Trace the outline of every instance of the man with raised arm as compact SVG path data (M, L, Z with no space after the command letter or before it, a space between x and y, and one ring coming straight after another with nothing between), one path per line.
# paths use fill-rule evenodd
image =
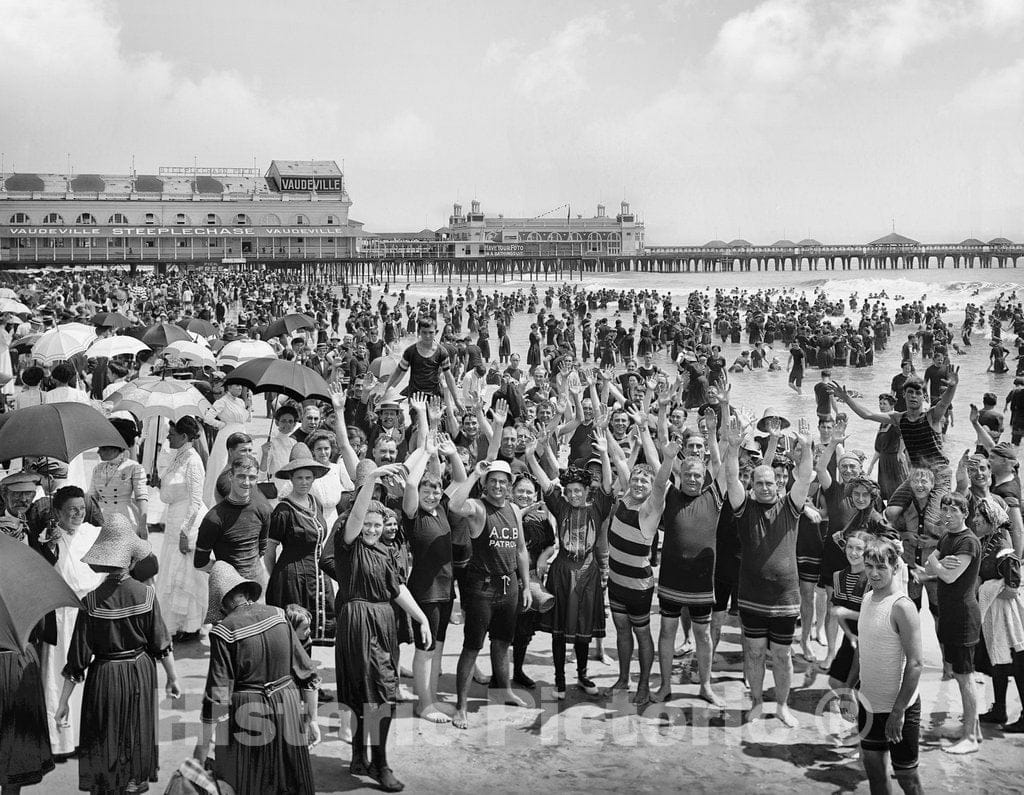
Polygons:
M732 418L725 435L725 456L726 482L729 502L736 516L741 549L738 598L744 643L744 669L752 700L750 719L758 718L762 710L766 652L771 651L778 719L791 728L799 725L787 702L793 673L791 649L800 608L799 579L796 554L799 519L806 500L812 474L812 450L806 421L801 419L795 447L790 453L796 464L793 483L788 494L780 494L773 470L763 464L753 470L749 495L739 479L738 451L743 437L739 420Z

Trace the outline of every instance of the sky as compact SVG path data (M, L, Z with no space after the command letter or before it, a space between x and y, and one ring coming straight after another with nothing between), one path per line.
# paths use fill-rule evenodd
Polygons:
M613 214L625 198L646 225L649 245L691 244L741 237L756 243L813 237L825 242L865 242L895 230L927 243L1002 236L1024 241L1024 0L650 0L644 3L513 0L505 3L315 0L177 0L173 3L144 0L0 0L0 142L5 172L65 172L103 173L151 172L163 165L268 166L272 159L335 159L344 169L354 217L373 231L407 231L445 226L453 202L479 200L485 213L518 216L595 214L600 202Z

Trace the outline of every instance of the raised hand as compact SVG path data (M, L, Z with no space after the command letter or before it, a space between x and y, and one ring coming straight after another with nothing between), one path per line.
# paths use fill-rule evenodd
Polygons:
M852 398L847 388L835 381L829 383L829 390L833 396L845 403L849 404Z
M731 415L723 430L723 441L731 447L738 449L742 443L743 433L743 427L738 417Z
M426 413L426 405L428 397L424 392L415 392L410 395L409 400L410 408L422 415Z
M972 403L970 406L970 410L969 419L972 424L974 424L978 422L980 418L980 411L976 405Z
M491 462L486 460L478 461L472 470L479 480L483 480L485 478L490 466Z
M600 454L608 453L608 444L605 432L595 434L591 442L594 450Z
M453 456L457 454L457 447L451 437L451 436L445 433L438 432L436 435L437 450L440 455L447 457Z
M680 443L676 440L671 440L663 449L663 459L668 460L677 457L681 449Z
M341 415L345 409L347 398L347 393L340 381L336 380L329 385L329 391L332 404L336 414Z
M798 435L809 436L810 432L810 425L806 418L800 418L798 421Z
M498 399L495 404L492 410L496 426L499 428L504 426L508 416L508 403L503 399Z
M960 367L956 366L949 369L948 373L944 381L946 387L949 388L958 385L959 381L959 371Z
M442 409L443 403L441 397L433 395L426 401L426 409L429 425L434 426L439 422L442 415Z
M781 433L781 420L777 417L770 417L766 423L768 432L771 437L778 437Z

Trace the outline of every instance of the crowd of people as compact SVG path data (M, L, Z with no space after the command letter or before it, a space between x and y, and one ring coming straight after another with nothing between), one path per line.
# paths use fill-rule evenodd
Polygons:
M106 412L125 444L99 448L88 480L66 463L25 459L0 482L0 530L38 549L83 602L81 608L61 608L40 623L27 649L0 652L0 781L6 793L40 781L60 761L76 757L82 791L136 793L157 779L157 662L169 697L179 697L173 648L207 641L209 666L195 757L240 793L313 792L309 747L319 742L318 703L327 697L311 649L333 646L337 699L353 713L350 771L393 793L403 788L390 766L387 743L408 673L419 719L467 729L472 682L487 684L494 699L519 708L536 685L524 666L530 645L550 644L554 698L601 696L589 663L610 658L604 647L610 613L619 675L604 695L628 693L638 709L682 695L672 671L680 628L695 646L692 694L714 710L726 705L712 678L723 628L738 615L751 721L765 716L765 673L774 680L775 717L787 727L799 725L789 702L796 654L811 677L827 674L841 712L856 727L872 792L888 792L889 763L905 792L919 792L921 609L927 602L948 675L960 691L964 725L948 754L977 752L983 723L1024 733L1024 717L1006 714L1011 679L1024 702L1024 596L1019 587L1024 542L1017 446L1024 435L1024 380L1018 378L1003 404L988 392L970 414L977 446L957 458L943 444L960 381L949 354L989 325L1002 351L1002 328L1024 347L1024 310L1007 294L988 311L969 304L958 336L940 304L908 303L891 319L881 297L846 302L787 290L693 292L686 296L565 286L491 293L466 286L414 302L403 289L304 284L282 272L178 277L43 274L11 288L31 311L5 314L0 336L0 377L12 411L49 402L91 402ZM306 312L308 327L269 339L278 357L304 364L328 382L330 401L266 395L265 405L214 365L194 366L159 348L111 360L78 354L51 366L35 362L27 339L65 322L94 323L101 337L119 334L110 312L141 326L178 322L211 346L260 336L279 317ZM732 383L752 368L782 369L773 345L788 354L788 383L799 393L813 371L814 415L787 418L769 407L754 421L731 404ZM210 399L210 410L156 426L117 408L116 393L136 378L161 374L191 382ZM843 367L871 367L904 323L912 323L891 389L869 402L841 383ZM438 692L447 630L454 621L464 626L452 704ZM873 456L849 444L848 427L858 420L878 426ZM982 713L975 680L978 671L991 675L995 702ZM745 336L748 349L730 366L722 351ZM512 324L529 324L525 350L511 344ZM253 426L260 412L273 422L264 444ZM398 662L402 643L415 646L411 673ZM274 730L258 732L244 718L256 711ZM148 539L155 525L164 533L158 559ZM148 502L156 490L165 508L156 522ZM476 667L487 644L491 674ZM576 680L565 673L571 646ZM658 640L650 625L657 596Z

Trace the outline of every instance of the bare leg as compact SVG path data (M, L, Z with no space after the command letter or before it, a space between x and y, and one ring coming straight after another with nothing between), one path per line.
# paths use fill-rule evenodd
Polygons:
M867 750L861 749L861 760L867 775L871 795L889 795L891 791L888 772L888 752Z
M649 681L655 655L654 643L649 624L639 627L633 627L637 640L638 652L640 667L640 674L637 692L633 700L639 709L651 702Z
M416 649L414 656L413 668L414 674L414 688L418 701L414 711L416 715L432 723L446 723L450 721L450 716L439 707L436 691L440 670L441 659L443 654L443 642L436 642L435 649L431 651Z
M478 651L464 647L458 660L456 676L457 694L456 711L452 721L456 728L464 729L468 728L468 718L466 713L469 687Z
M790 693L793 670L791 646L772 645L771 650L773 665L772 672L775 685L775 699L777 703L777 716L787 727L794 728L799 725L788 704L788 698Z
M806 660L810 663L817 660L810 647L811 639L815 624L815 595L816 587L814 583L801 581L799 582L800 598L801 644L801 651Z
M725 707L724 701L714 693L711 687L712 654L711 631L711 625L707 623L694 623L693 630L695 640L697 665L700 684L699 696L714 706L719 707Z
M751 719L759 717L763 706L763 685L765 673L765 662L768 643L767 638L751 638L743 637L744 663L744 673L750 692L752 705L749 715Z
M629 675L632 656L634 648L633 636L628 618L625 614L613 613L612 617L616 632L616 642L619 659L619 677L608 689L609 694L619 690L628 690L629 684Z
M490 644L490 654L492 669L492 675L491 682L492 688L503 692L500 696L505 704L513 706L526 707L526 703L511 690L509 675L509 643L491 639Z
M722 628L726 622L727 616L727 611L716 611L712 613L711 630L711 650L713 655L717 652L717 648L720 643Z
M979 728L977 708L977 700L973 678L973 674L953 674L959 687L963 705L963 732L960 740L950 746L943 748L945 752L958 755L976 752L981 739Z
M814 621L815 631L814 637L820 645L826 645L827 643L825 623L828 613L829 595L826 589L816 586L815 589L815 617Z
M658 657L661 680L659 688L651 699L656 702L663 702L669 700L672 695L671 680L675 638L679 622L678 618L662 615L660 625L658 644Z

